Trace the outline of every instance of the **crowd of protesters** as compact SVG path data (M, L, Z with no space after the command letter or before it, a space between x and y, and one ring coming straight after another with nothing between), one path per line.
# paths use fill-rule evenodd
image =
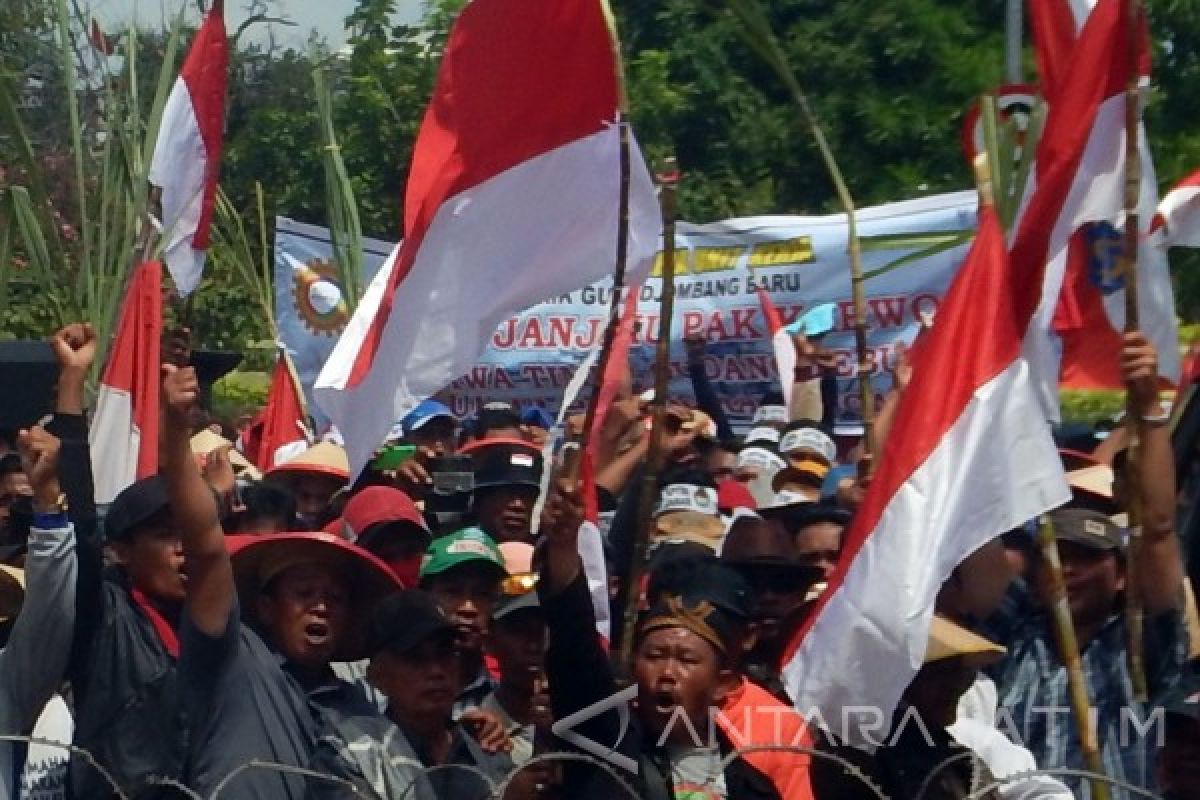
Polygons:
M874 798L876 786L889 798L1092 798L1079 730L1070 716L1067 669L1048 611L1050 576L1029 523L969 556L942 587L924 661L874 753L850 749L794 708L779 678L782 654L838 571L844 535L863 496L861 432L833 425L833 377L819 345L799 339L791 403L765 396L747 433L737 437L703 371L704 342L687 342L695 399L665 404L664 465L647 480L652 394L636 394L631 375L593 436L594 498L573 479L578 448L542 414L491 403L467 421L430 399L401 419L370 468L354 477L334 436L311 442L261 472L197 413L201 387L185 353L163 366L159 474L131 484L105 509L94 503L83 384L97 351L93 332L77 323L51 337L59 368L56 404L42 424L15 432L0 462L2 505L0 735L36 737L0 742L0 798L177 798L183 790L234 798L611 798L632 794L653 800ZM1126 336L1120 366L1144 432L1133 477L1141 489L1142 542L1135 575L1128 575L1122 426L1094 453L1063 451L1073 502L1051 514L1088 689L1110 797L1135 797L1126 785L1176 800L1200 798L1200 682L1191 666L1195 613L1175 526L1179 502L1153 347L1135 332ZM1143 642L1131 642L1123 590L1134 579L1144 608ZM630 573L639 549L640 507L652 506L644 580ZM1135 700L1130 646L1142 655L1150 703ZM619 662L627 606L637 610L628 665ZM908 377L900 364L893 393L903 393ZM877 434L887 435L886 403Z

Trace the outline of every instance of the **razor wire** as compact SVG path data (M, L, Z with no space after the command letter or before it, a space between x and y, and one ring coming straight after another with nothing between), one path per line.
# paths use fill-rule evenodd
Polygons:
M0 735L0 741L35 745L58 750L81 759L106 782L116 800L131 800L151 788L167 788L190 800L221 800L236 797L236 780L250 771L262 770L338 786L354 797L366 800L382 800L374 790L358 785L344 777L301 767L252 758L225 775L208 795L202 795L175 777L149 776L137 787L121 786L87 749L36 736ZM607 777L615 788L613 798L641 799L634 775L624 775L622 771L600 758L575 751L565 750L541 753L514 767L498 780L475 765L461 764L425 765L413 759L396 756L387 759L388 763L411 769L411 776L399 794L392 793L385 800L414 800L421 796L418 787L435 775L460 772L476 776L480 782L479 800L503 800L520 774L536 766L573 763L592 767ZM955 754L937 764L927 773L912 800L923 800L939 773L966 759L972 762L971 788L961 800L981 800L1009 785L1038 777L1079 779L1102 782L1133 797L1161 800L1161 796L1151 791L1114 778L1080 769L1060 767L1043 768L994 776L987 768L986 761L972 750ZM731 751L719 761L720 769L711 776L705 786L712 785L735 760L758 753L790 753L829 762L860 783L878 800L895 800L863 769L839 754L802 745L751 744Z

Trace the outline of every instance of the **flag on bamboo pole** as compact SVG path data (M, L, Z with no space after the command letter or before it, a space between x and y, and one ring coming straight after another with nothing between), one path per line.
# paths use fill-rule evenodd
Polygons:
M201 281L208 246L221 154L229 57L223 14L223 0L215 0L198 31L164 108L149 174L150 183L161 190L161 210L164 239L163 258L180 295L190 294Z
M980 211L978 236L939 309L937 322L914 352L913 379L901 400L875 476L847 534L841 558L812 618L784 655L783 679L800 712L822 720L847 744L875 747L866 720L855 720L842 709L867 706L882 715L883 737L901 694L922 664L936 594L943 581L965 557L994 537L1070 499L1049 427L1029 423L1042 416L1037 388L1021 351L1040 297L1040 262L1008 262L1002 229L992 207Z
M1159 237L1159 243L1164 247L1200 247L1200 169L1185 177L1163 197L1157 209L1151 229L1152 233Z
M1124 0L1100 0L1085 26L1075 52L1089 54L1071 62L1058 103L1052 103L1035 159L1033 182L1018 216L1010 254L1004 253L1004 236L992 208L982 210L978 234L966 261L939 308L937 322L913 353L913 379L901 400L875 476L847 534L841 558L813 615L784 653L783 681L802 712L817 716L847 743L870 747L873 729L843 713L844 707L869 707L887 723L902 693L922 663L935 598L940 586L962 559L993 537L1067 501L1070 496L1048 427L1029 422L1047 418L1047 386L1056 386L1057 362L1045 363L1049 324L1061 286L1068 241L1079 226L1121 199L1123 139L1125 78L1129 62Z
M286 349L280 348L272 374L270 386L264 407L239 440L239 450L264 473L309 446L309 434L304 399Z
M135 481L156 474L158 470L158 442L162 323L162 264L153 260L140 264L134 271L117 321L115 335L101 379L89 439L94 479L95 500L100 504L110 504L120 492Z
M1081 389L1120 388L1122 383L1115 352L1119 351L1125 322L1125 296L1119 260L1123 250L1120 228L1124 219L1124 120L1096 132L1100 157L1091 161L1100 173L1120 178L1117 183L1101 180L1107 197L1102 198L1072 234L1062 263L1061 286L1051 325L1060 342L1059 379L1062 386ZM1161 375L1167 382L1177 382L1180 370L1173 294L1165 252L1148 237L1158 200L1154 165L1144 129L1140 130L1141 185L1138 206L1139 236L1138 261L1139 325L1159 350ZM1031 4L1034 41L1044 94L1051 108L1058 102L1072 102L1063 92L1077 59L1091 59L1091 53L1075 51L1096 4L1095 0L1050 0ZM1133 23L1139 27L1136 56L1139 74L1147 81L1150 74L1150 50L1145 18L1143 14ZM1120 151L1108 149L1115 135L1121 138ZM1128 62L1122 68L1122 81L1128 77ZM1058 273L1052 270L1047 277L1056 281Z
M372 282L316 382L316 400L344 435L353 472L360 470L395 420L462 374L477 357L500 321L541 300L586 286L611 272L615 260L620 184L619 77L608 26L596 0L476 0L465 7L451 30L432 99L416 141L405 201L404 237L391 269ZM631 143L629 260L631 284L646 275L662 229L652 180L636 145Z

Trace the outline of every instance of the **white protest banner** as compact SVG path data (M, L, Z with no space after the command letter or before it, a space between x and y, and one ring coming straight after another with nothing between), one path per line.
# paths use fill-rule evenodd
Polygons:
M710 343L704 367L735 426L744 426L764 393L779 387L769 336L755 289L764 286L787 324L815 304L836 303L836 325L824 343L837 352L840 382L838 419L851 422L860 416L855 374L853 319L844 214L823 216L769 216L735 219L704 225L680 223L677 236L676 297L671 393L685 399L692 395L681 339L690 334L703 334ZM976 193L966 191L865 208L858 212L860 237L875 239L865 253L868 338L875 366L871 380L879 401L887 389L897 341L913 339L922 312L933 312L966 253L967 243L885 269L918 249L896 249L877 237L970 230L975 226ZM487 402L508 401L519 407L540 406L554 413L579 361L601 336L611 296L610 284L602 283L547 300L499 326L478 364L439 395L460 417L472 414ZM641 289L637 331L631 357L636 384L647 387L652 381L653 346L657 339L661 279L651 276ZM286 244L289 268L332 257L327 234L320 240L322 229L304 225L305 239L294 233L296 222L276 236ZM367 258L372 272L385 257L391 245L374 242ZM290 287L283 294L277 284L277 303L293 304ZM300 241L311 255L306 259L294 254ZM301 349L284 335L294 353ZM277 282L281 259L277 243ZM307 389L312 379L302 370Z

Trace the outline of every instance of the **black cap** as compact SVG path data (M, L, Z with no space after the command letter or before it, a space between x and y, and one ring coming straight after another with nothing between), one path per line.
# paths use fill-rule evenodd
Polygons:
M482 439L470 445L462 451L471 455L475 490L505 486L522 486L540 488L543 466L543 460L540 450L531 444L520 440L503 438L494 440Z
M169 507L165 480L157 475L137 481L118 494L109 508L104 521L106 538L111 541L127 539L135 529Z
M682 598L687 605L694 605L704 600L736 620L748 620L751 614L751 586L741 574L720 562L717 558L710 553L704 556L670 562L651 572L647 587L646 595L655 603L661 595L674 595Z
M795 509L789 519L793 527L791 528L793 532L813 524L824 523L836 524L845 527L849 525L852 515L849 511L829 502L821 502L803 505Z
M1057 540L1070 542L1097 550L1118 551L1123 550L1124 542L1120 528L1106 515L1098 511L1075 508L1063 508L1052 512L1049 516Z
M10 389L5 395L4 402L0 404L0 428L13 429L23 428L33 425L53 408L54 389L57 379L59 368L49 344L43 341L10 341L0 343L0 384Z
M454 626L431 595L419 589L412 589L393 594L378 603L372 615L368 635L368 652L373 655L384 649L402 655L410 652L424 642L438 636L454 637Z
M536 611L541 613L540 600L537 591L532 590L516 595L505 595L500 598L493 609L492 616L493 620L501 620L523 611Z

